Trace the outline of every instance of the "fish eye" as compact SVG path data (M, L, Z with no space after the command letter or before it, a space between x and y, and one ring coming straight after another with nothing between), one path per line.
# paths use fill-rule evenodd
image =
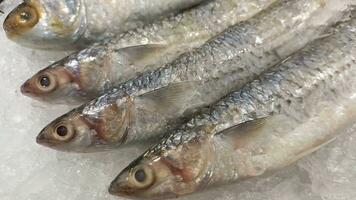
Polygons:
M41 77L39 81L40 81L40 85L43 87L49 87L51 83L50 79L48 78L50 77L44 76L42 77Z
M59 126L58 128L57 126L56 133L60 136L65 137L67 135L68 131L67 127L63 126Z
M46 73L39 76L38 75L37 83L37 87L43 91L45 92L49 92L55 89L56 85L56 80L54 76L48 73Z
M32 17L30 12L28 12L24 11L20 13L19 16L20 17L20 21L25 22L31 19L31 17Z
M153 171L151 168L152 167L138 167L131 172L130 180L131 184L140 189L142 189L146 188L150 186L154 183L154 179L155 179Z
M145 181L147 177L145 171L141 169L140 169L136 171L134 176L135 176L136 181L140 182L141 183Z
M27 30L35 26L38 22L40 17L35 7L27 3L22 3L8 15L4 23L4 28L7 33L12 34L17 34Z
M37 12L33 7L26 4L26 5L19 6L16 17L17 17L17 22L23 24L25 24L31 26L37 23L38 21L38 16Z
M61 141L66 141L70 139L74 136L74 130L72 126L68 124L60 124L59 126L58 124L54 130L54 134L55 138Z

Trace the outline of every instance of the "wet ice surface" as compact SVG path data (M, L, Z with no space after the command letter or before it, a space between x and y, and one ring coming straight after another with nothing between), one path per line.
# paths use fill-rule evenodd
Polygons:
M56 106L44 105L21 95L19 88L26 78L33 74L41 68L64 56L64 52L42 52L23 48L7 40L2 30L0 36L0 93L1 97L0 110L0 199L5 200L99 200L107 200L120 199L107 194L107 188L113 178L133 159L137 157L143 150L135 147L118 151L93 154L72 154L57 152L35 144L35 138L38 132L49 122L70 109L66 106ZM275 174L250 180L237 184L223 187L180 199L188 200L192 199L199 200L211 199L228 200L232 199L247 200L356 200L356 124L335 141L295 164Z

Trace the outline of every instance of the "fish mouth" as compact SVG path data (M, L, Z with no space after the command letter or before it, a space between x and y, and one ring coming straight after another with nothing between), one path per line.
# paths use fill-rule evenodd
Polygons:
M31 96L32 91L30 89L30 83L28 79L23 85L22 83L20 90L23 95L27 96Z
M36 143L44 146L49 146L50 142L49 144L50 141L46 138L44 134L40 133L36 138Z
M109 187L108 192L112 195L124 197L129 197L131 198L138 194L137 193L137 191L131 187L130 188L127 184L127 178L128 172L123 171L123 172L118 175L111 183Z
M35 91L37 90L34 90L31 84L31 82L32 81L28 80L26 82L21 85L20 90L21 94L27 97L29 97L40 101L44 101L43 100L44 97L38 92Z
M111 195L123 197L135 198L135 193L133 189L127 186L122 185L113 182L110 186L108 190L108 191Z
M45 133L43 132L41 132L36 138L36 143L40 145L52 148L57 145L55 143L55 142L47 138Z
M120 196L123 194L124 194L121 190L121 188L119 184L114 180L110 185L108 191L111 195Z

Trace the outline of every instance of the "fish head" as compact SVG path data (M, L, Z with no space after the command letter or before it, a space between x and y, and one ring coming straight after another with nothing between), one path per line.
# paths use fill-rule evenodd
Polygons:
M57 150L71 152L89 152L104 151L117 146L124 142L128 133L130 126L131 115L129 103L123 103L120 105L114 103L96 106L91 104L94 101L75 109L53 121L40 132L36 139L37 143Z
M45 0L26 0L18 6L12 11L9 14L5 20L3 26L8 38L24 46L33 48L52 49L65 49L70 46L71 47L76 40L78 40L79 36L83 34L85 24L84 11L81 0L65 0L61 1Z
M36 140L37 143L57 150L64 151L70 151L85 147L91 145L91 131L87 124L85 120L81 115L74 111L73 111L57 119L44 128L37 137Z
M22 94L29 97L42 101L52 103L61 103L66 99L65 103L69 101L69 97L68 99L65 98L76 94L74 91L78 90L78 85L75 81L77 76L70 70L62 65L60 61L40 71L34 75L29 79L22 84L21 89Z
M105 88L109 88L111 87L109 67L106 64L106 56L105 52L104 55L98 52L104 52L96 48L91 48L70 55L51 65L40 71L27 80L21 87L21 92L25 95L38 100L50 103L66 103L77 104L92 99L100 94L101 91Z
M211 156L211 146L206 143L207 140L192 139L191 141L181 143L179 146L165 148L166 144L161 143L153 147L123 170L112 182L109 188L109 193L113 195L131 198L144 199L161 199L172 198L192 193L205 186L208 182L209 163L212 161Z

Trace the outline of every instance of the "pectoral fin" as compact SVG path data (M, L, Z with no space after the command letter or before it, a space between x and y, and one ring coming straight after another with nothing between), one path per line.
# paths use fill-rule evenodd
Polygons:
M193 82L184 82L171 84L169 85L153 91L142 95L137 98L137 101L141 108L141 109L145 109L154 112L158 112L161 114L168 114L174 112L175 114L183 111L183 109L188 100L191 98L196 88L197 82L191 81Z
M244 122L227 129L220 132L217 134L232 135L237 135L248 134L259 129L260 128L265 124L267 118L265 117L261 118L260 118Z
M127 63L129 65L141 66L151 64L150 60L154 60L154 57L162 54L161 52L165 50L167 47L166 45L156 44L146 44L148 45L143 45L133 46L122 48L115 51L123 56L124 56Z
M298 160L309 154L310 154L319 149L335 140L337 138L330 138L332 139L328 139L320 141L319 141L313 144L313 146L302 151L297 153L295 156L295 160L291 161L294 162L296 160Z
M234 145L235 149L244 147L246 145L256 137L257 137L260 132L259 130L265 125L268 117L262 117L264 118L253 119L255 120L247 121L217 133L217 135L219 135L223 137L227 137Z

